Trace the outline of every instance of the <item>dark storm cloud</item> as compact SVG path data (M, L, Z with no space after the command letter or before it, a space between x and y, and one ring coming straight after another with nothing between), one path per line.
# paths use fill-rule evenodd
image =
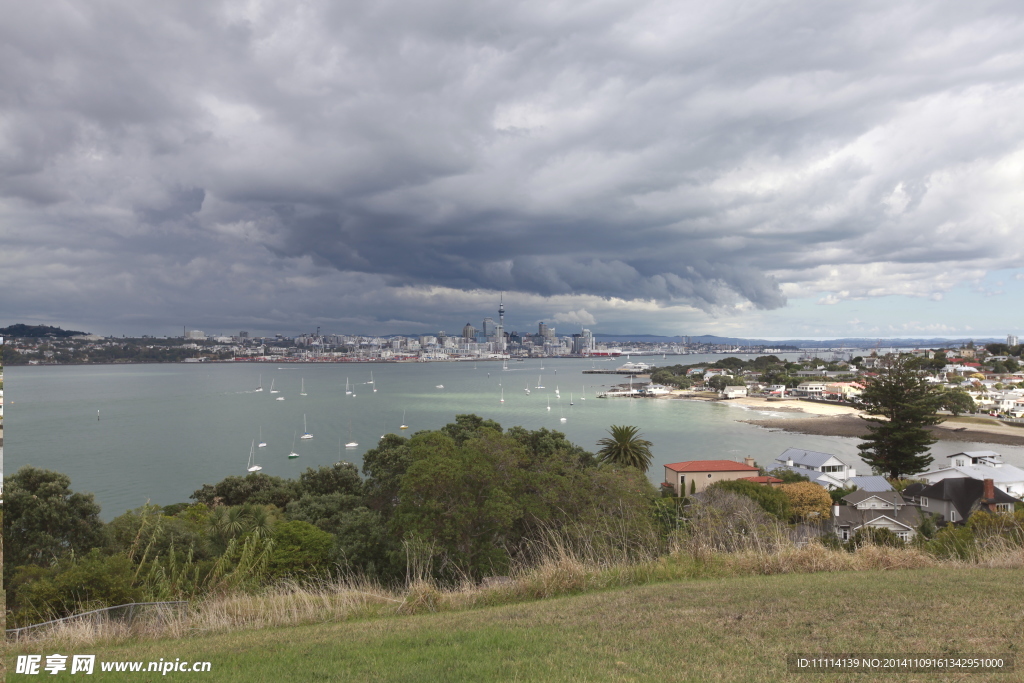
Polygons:
M4 285L32 283L21 313L87 309L96 321L135 315L185 315L198 308L211 317L293 322L332 314L341 287L357 320L441 314L447 306L437 299L412 305L402 298L407 287L438 287L450 294L503 290L550 299L577 318L573 297L654 301L716 313L746 306L774 310L792 296L870 297L894 293L926 296L989 269L1018 266L1024 254L1019 193L1024 133L1024 27L1017 3L692 3L662 2L524 3L420 2L217 2L52 4L45 12L14 5L0 28L0 208L5 236Z

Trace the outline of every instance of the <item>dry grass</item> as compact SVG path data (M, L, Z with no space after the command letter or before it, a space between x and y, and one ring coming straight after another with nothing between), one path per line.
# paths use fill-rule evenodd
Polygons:
M1024 548L994 545L970 560L939 560L921 550L867 545L851 553L810 543L800 547L776 538L770 550L757 550L758 541L731 552L711 551L699 546L679 547L667 556L615 561L593 555L585 546L561 544L551 538L546 556L532 567L520 567L508 578L479 585L466 581L456 587L442 587L422 576L412 577L404 590L391 590L355 577L302 586L294 583L281 584L256 594L235 593L208 597L193 604L187 611L150 616L128 625L114 621L86 621L67 623L21 639L21 646L82 646L88 644L113 644L162 638L184 638L236 631L415 614L461 611L624 587L683 580L763 575L880 570L914 570L941 566L960 567L1024 568Z

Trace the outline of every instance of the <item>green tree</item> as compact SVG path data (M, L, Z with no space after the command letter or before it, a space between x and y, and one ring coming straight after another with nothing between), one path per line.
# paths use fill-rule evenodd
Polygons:
M272 579L287 576L299 577L319 573L327 574L331 568L329 563L334 543L333 536L306 522L296 520L278 524L274 529L273 536L274 544L268 565L268 574Z
M25 465L13 475L4 478L4 520L5 562L8 567L30 564L46 565L71 553L82 554L103 544L103 525L99 518L100 507L94 501L93 494L75 493L70 488L71 478L61 473Z
M600 448L598 459L602 462L615 464L621 466L635 467L645 473L650 468L653 458L651 451L652 443L639 435L639 428L632 426L613 426L609 430L610 436L597 441Z
M965 391L961 389L945 391L941 396L941 407L947 410L955 416L965 413L971 413L975 411L975 403L973 398Z
M732 378L721 375L715 375L706 381L706 385L710 388L720 391L724 390L725 387L730 385Z
M934 460L926 453L935 440L925 428L941 421L937 411L942 402L942 390L927 382L913 357L890 355L885 358L878 377L869 381L861 397L866 412L877 417L863 418L871 423L869 434L858 447L865 462L877 472L886 474L893 479L923 471Z

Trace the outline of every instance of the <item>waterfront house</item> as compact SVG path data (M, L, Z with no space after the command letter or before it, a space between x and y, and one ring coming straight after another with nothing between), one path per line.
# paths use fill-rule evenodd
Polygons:
M855 469L836 456L832 454L793 448L789 448L778 457L770 467L771 471L780 470L788 470L807 477L812 481L830 490L855 486L860 490L877 492L893 491L891 484L883 477L875 475L858 476Z
M746 385L739 386L738 384L734 386L726 386L720 393L720 397L727 399L745 397L749 394Z
M944 479L965 477L978 480L992 479L996 488L1018 499L1024 499L1024 470L1009 464L1004 463L1000 454L993 451L973 451L959 453L947 456L948 465L931 470L919 476L930 484L938 483Z
M672 488L677 496L685 496L691 492L691 488L697 492L701 492L714 483L720 481L735 480L759 475L759 469L754 464L753 459L748 457L744 463L727 460L703 460L674 463L665 465L665 478L663 486Z

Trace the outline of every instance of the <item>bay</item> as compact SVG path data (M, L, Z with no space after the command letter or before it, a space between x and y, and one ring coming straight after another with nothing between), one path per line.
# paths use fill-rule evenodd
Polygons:
M7 367L5 373L5 471L10 474L26 464L68 473L74 490L94 493L105 521L148 502L163 505L187 501L194 490L232 475L245 475L250 446L261 430L268 447L256 451L265 474L295 478L306 468L346 461L362 466L362 455L387 432L406 435L446 425L458 414L473 413L499 422L503 427L547 428L563 432L570 440L594 452L611 425L635 425L654 445L650 480L660 483L666 463L704 459L740 460L749 455L765 466L789 446L834 453L869 472L857 456L857 439L777 432L738 422L759 414L786 417L792 414L748 410L729 403L643 399L596 399L597 392L625 380L612 375L583 374L584 369L618 367L625 360L547 359L509 362L505 372L501 362L365 363L284 364L254 363ZM1024 467L1024 448L940 441L931 451L936 458L966 450L997 450L1011 463ZM664 365L696 363L723 357L696 355L647 360ZM300 441L304 416L313 439ZM287 460L293 444L300 458ZM409 430L399 431L403 416ZM345 394L346 378L354 394ZM262 377L263 392L254 392ZM357 449L342 445L355 440Z

